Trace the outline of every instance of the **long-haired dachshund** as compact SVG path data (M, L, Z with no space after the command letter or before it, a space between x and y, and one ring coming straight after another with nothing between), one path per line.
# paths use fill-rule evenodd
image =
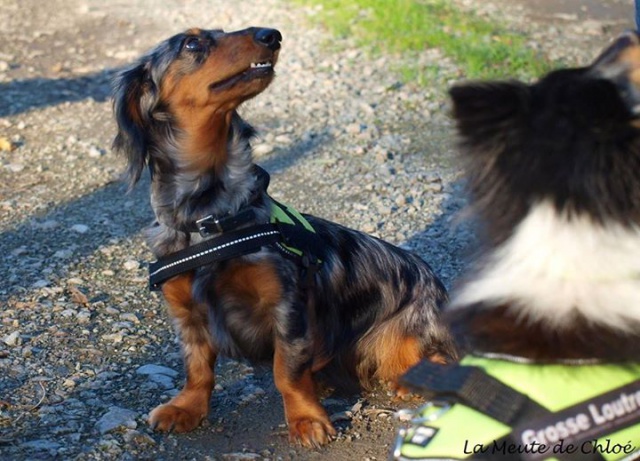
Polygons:
M291 439L309 447L324 444L336 433L315 392L315 373L336 366L349 369L363 386L374 379L391 382L422 358L446 363L457 356L450 336L439 320L439 308L447 299L446 291L429 266L418 257L372 237L314 217L304 215L318 239L322 261L314 277L293 258L286 257L280 245L267 245L251 254L224 261L217 261L172 277L161 286L182 342L187 379L184 389L168 403L153 409L149 421L158 430L190 431L207 415L214 381L213 368L218 355L255 360L272 360L276 386L282 395ZM274 204L252 160L250 140L254 132L235 111L241 103L259 94L272 82L282 35L274 29L251 28L235 32L193 29L169 38L118 75L115 84L114 108L119 130L113 146L128 159L127 175L132 187L147 165L151 176L151 203L157 220L147 231L148 243L157 259L189 248L227 231L221 228L205 238L193 228L206 216L231 217L243 229L269 222Z

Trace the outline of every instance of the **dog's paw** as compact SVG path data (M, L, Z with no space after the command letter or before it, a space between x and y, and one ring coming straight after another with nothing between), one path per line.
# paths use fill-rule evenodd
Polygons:
M291 443L296 443L309 448L317 448L328 443L337 433L334 427L329 421L309 418L301 418L289 422L289 439Z
M187 432L196 428L205 416L200 412L195 412L190 409L186 409L169 403L157 407L149 414L149 423L152 429L165 432Z

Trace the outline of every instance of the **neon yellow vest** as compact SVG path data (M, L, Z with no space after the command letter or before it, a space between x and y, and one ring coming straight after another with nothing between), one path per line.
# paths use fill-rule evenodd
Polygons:
M552 412L556 412L591 399L620 387L640 380L640 365L634 364L628 366L599 364L589 365L515 363L511 361L471 356L464 357L460 364L481 367L484 372L532 399ZM457 403L441 411L436 407L425 407L415 416L426 418L430 416L435 420L421 422L401 433L394 450L394 459L409 460L432 459L472 459L476 453L484 452L500 454L509 447L494 443L511 433L511 428L488 416L462 404ZM602 448L600 452L605 460L621 459L640 449L640 423L606 435L606 441L601 436L598 440ZM542 459L554 460L553 449L560 442L550 443ZM636 401L640 409L640 391L630 397L628 407L634 406ZM600 413L590 417L605 418ZM558 426L551 429L557 432ZM577 423L569 420L570 425Z

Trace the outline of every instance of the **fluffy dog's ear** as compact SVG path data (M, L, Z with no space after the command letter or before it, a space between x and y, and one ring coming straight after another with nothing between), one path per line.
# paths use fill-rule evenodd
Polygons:
M114 81L114 99L113 103L118 131L113 143L114 150L124 155L127 161L126 177L130 189L137 183L148 160L149 139L147 134L150 109L153 105L154 93L154 86L149 75L148 62L141 62L133 67L124 70L117 75Z
M640 116L640 37L636 32L628 31L620 36L605 50L600 55L591 66L591 70L599 77L609 80L615 84L622 99L627 107L635 117Z
M454 86L449 91L453 104L453 116L456 121L458 130L463 140L471 145L479 146L487 144L494 145L523 124L530 105L531 93L530 87L520 82L514 81L506 81L504 82L474 82Z

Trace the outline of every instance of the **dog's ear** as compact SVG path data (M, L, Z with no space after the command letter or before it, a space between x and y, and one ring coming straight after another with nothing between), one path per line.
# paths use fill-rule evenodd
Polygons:
M640 38L637 32L628 31L620 36L606 49L599 55L591 66L591 72L599 78L603 78L614 83L623 102L635 117L640 116Z
M131 67L120 72L114 80L113 89L113 105L117 126L117 134L112 145L115 151L124 155L127 161L126 177L130 189L137 183L148 160L149 139L147 134L149 128L148 124L150 111L153 105L155 91L153 83L149 74L149 62L144 60Z
M524 122L530 104L531 94L530 87L520 82L514 81L506 81L504 82L474 82L453 86L449 91L453 104L453 116L457 124L458 131L463 141L473 145L494 144L504 135L511 132Z

